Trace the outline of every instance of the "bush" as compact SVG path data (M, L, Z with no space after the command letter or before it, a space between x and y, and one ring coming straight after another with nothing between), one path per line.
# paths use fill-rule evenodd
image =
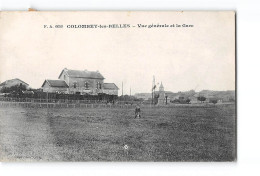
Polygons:
M206 97L202 96L200 96L197 98L199 102L200 100L202 102L206 100Z
M26 88L26 86L21 84L22 85L17 85L9 87L4 87L1 89L1 93L7 93L18 94L22 94L22 91L28 90Z
M216 104L218 102L215 98L214 100L211 100L211 103Z

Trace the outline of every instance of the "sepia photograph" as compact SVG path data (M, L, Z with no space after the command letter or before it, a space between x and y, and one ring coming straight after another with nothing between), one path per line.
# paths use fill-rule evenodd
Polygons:
M232 162L237 160L236 73L236 11L28 11L1 11L0 17L0 162L97 162L101 161L124 162Z

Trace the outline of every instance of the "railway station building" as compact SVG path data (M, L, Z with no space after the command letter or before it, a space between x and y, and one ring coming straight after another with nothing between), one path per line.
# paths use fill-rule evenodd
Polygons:
M43 93L44 92L59 92L71 94L79 94L83 95L86 94L96 95L100 93L103 93L111 95L118 95L118 92L119 88L113 83L104 83L105 78L103 76L99 71L77 70L73 70L65 68L61 71L61 72L57 80L45 80L42 86Z

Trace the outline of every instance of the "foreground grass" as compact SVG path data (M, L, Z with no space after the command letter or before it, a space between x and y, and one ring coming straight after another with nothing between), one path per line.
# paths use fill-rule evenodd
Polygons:
M199 107L184 107L162 108L142 108L142 119L134 119L134 109L65 109L41 109L19 108L0 108L0 159L4 161L102 161L233 161L236 155L235 118L235 109L234 105L228 105L205 108Z

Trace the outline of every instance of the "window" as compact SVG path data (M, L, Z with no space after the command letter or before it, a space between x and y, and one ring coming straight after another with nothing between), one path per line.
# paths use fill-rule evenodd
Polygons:
M88 89L89 87L89 85L86 81L85 83L85 88Z
M76 88L77 87L77 83L75 83L77 82L73 83L73 87Z
M102 84L99 82L97 82L97 89L102 89Z

